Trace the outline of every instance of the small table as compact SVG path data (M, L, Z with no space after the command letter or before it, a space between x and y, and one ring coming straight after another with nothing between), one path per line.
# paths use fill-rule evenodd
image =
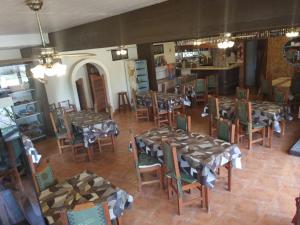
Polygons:
M147 153L163 162L163 151L161 145L161 139L163 138L168 140L171 144L176 146L179 161L181 169L198 178L200 183L204 185L206 194L206 203L207 209L209 209L208 196L208 188L213 188L216 178L216 170L220 167L230 162L233 168L241 168L241 152L237 145L226 142L222 140L196 133L189 134L182 130L174 130L169 127L163 127L150 130L137 136L136 139L137 145Z
M190 107L191 103L187 96L173 93L163 93L157 92L157 98L159 109L164 110L172 111L175 106L178 105L182 104ZM145 92L137 94L137 104L140 105L148 107L151 107L152 105L151 93L149 92Z
M84 146L88 149L89 160L91 161L93 157L93 150L91 144L95 142L99 137L106 137L110 135L112 136L113 143L115 146L115 138L119 133L119 129L117 124L114 120L110 119L110 115L107 113L98 113L91 111L81 111L79 112L72 112L68 114L73 126L75 133L79 133L83 135Z
M86 202L100 203L107 201L108 203L110 216L111 220L118 219L123 213L126 208L130 207L133 201L133 197L123 190L114 186L109 182L93 173L85 171L77 175L53 186L43 191L39 195L39 199L42 211L49 224L54 225L62 225L60 218L60 213L64 210L68 210L73 209L75 205Z

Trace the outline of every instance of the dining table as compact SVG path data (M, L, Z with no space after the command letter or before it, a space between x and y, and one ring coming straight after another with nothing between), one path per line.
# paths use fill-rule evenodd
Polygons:
M187 96L185 95L173 93L167 93L157 92L157 99L159 110L167 110L171 112L172 112L174 107L178 105L182 105L189 106L191 105L191 102ZM136 97L137 99L137 105L149 107L152 107L152 101L151 94L148 90L148 92L144 92L138 93Z
M292 120L293 118L290 109L288 105L279 104L275 102L258 100L251 100L252 108L252 115L253 123L257 123L262 122L266 123L271 135L273 132L273 130L278 133L281 133L280 120ZM222 96L218 96L220 117L234 121L236 114L236 102L235 98L233 98ZM209 111L208 106L205 106L203 111L202 116L208 115Z
M70 178L56 184L39 193L39 200L43 215L49 224L54 225L63 225L61 216L64 211L73 209L78 204L87 202L100 203L106 202L108 203L110 218L112 220L116 220L118 225L122 215L126 209L130 208L133 203L133 197L125 191L115 186L103 178L92 172L86 170Z
M181 171L189 174L198 179L199 181L204 187L206 195L206 206L209 211L208 189L214 187L217 176L217 169L230 162L231 168L241 169L242 167L241 159L242 155L240 150L237 145L209 136L198 133L191 133L178 129L177 130L170 127L162 127L149 130L136 136L136 143L140 150L158 159L163 164L164 159L162 145L162 140L167 141L173 146L176 146L177 154L179 161Z
M92 111L85 110L77 112L72 112L68 113L69 118L73 128L75 134L83 136L83 141L84 145L88 150L88 154L90 162L93 158L93 148L92 143L96 142L97 138L101 138L111 136L114 146L115 144L115 138L120 132L117 124L114 120L110 118L110 114L105 112L96 113Z

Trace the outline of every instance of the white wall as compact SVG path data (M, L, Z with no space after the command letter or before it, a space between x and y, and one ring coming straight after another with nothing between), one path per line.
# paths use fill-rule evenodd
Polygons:
M121 91L126 91L127 89L126 79L125 72L124 60L112 61L111 52L109 51L112 47L110 48L92 49L76 51L66 52L64 53L79 53L84 52L97 54L89 59L100 62L103 66L102 70L107 71L108 80L109 78L107 89L108 87L107 94L111 93L112 96L109 96L109 102L115 110L118 106L117 93ZM76 57L63 57L61 62L67 65L67 75L60 77L49 77L47 82L45 85L47 93L49 104L69 99L78 106L78 101L75 100L71 79L71 73L74 68L76 64L82 61L82 58ZM128 51L129 59L137 59L137 52L136 45L130 45Z
M21 55L20 50L18 49L7 49L3 50L0 50L0 60L18 59L22 58Z

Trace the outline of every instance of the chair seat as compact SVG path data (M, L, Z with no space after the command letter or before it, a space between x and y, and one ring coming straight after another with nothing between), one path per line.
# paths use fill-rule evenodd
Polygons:
M138 110L148 110L148 107L139 105L137 105L136 108Z
M74 145L79 144L83 144L84 140L83 142L83 137L81 136L75 136L72 140L72 144Z
M256 129L261 128L263 128L267 126L267 124L263 122L260 121L256 123L253 122L252 125L252 127Z
M166 110L159 110L158 114L168 114L168 111Z
M182 181L186 183L190 183L188 184L194 183L199 181L192 176L188 174L180 172L181 180ZM168 173L165 175L169 178L173 178L176 179L176 177L174 173Z
M138 158L138 167L141 168L147 168L157 166L161 166L160 162L156 159L150 156L149 156L145 153L141 153Z

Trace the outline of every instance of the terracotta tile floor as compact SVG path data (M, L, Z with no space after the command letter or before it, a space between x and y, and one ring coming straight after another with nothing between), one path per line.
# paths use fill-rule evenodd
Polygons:
M60 180L74 175L85 169L91 170L132 194L135 200L132 209L126 211L123 217L124 225L148 225L152 224L161 225L173 224L198 225L232 225L239 224L246 225L251 224L279 225L290 224L295 211L294 198L300 194L300 158L288 155L287 151L290 147L300 136L300 120L296 119L288 123L286 135L281 138L273 137L273 148L265 148L255 143L252 152L245 149L247 143L242 143L240 147L243 153L242 165L243 170L233 170L233 179L232 192L226 191L226 174L224 169L217 181L216 186L210 193L211 212L207 213L196 204L183 208L183 215L178 216L175 199L168 201L167 194L159 189L158 185L144 186L142 192L138 193L136 177L132 155L128 152L129 128L134 128L136 133L141 132L153 127L153 122L136 122L133 113L117 113L115 118L119 125L121 133L117 139L117 149L114 153L110 149L96 155L96 159L92 162L74 163L70 151L60 156L54 138L39 142L36 146L44 156L49 157L56 177ZM200 118L201 108L194 108L189 112L192 116L192 130L208 134L208 118Z

